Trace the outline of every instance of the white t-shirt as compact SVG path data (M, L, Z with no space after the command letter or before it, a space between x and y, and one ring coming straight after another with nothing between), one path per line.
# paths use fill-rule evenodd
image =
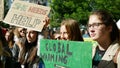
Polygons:
M21 42L23 45L25 43L26 39L25 37L18 38L15 34L14 39L14 41L17 42Z
M40 56L40 40L44 38L44 36L40 34L38 36L38 40L37 45L38 43L37 47L38 51L37 49L37 55Z

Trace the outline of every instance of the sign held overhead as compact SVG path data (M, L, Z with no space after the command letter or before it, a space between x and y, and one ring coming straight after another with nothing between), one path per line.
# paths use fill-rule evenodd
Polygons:
M18 0L14 1L4 20L5 23L16 26L27 28L38 31L42 32L41 31L44 25L43 20L45 20L45 17L49 14L50 10L50 7L48 7L44 6L31 3L30 3L23 1L16 1Z

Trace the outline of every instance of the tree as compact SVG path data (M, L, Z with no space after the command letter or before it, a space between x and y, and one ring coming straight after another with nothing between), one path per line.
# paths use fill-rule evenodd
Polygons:
M101 9L110 11L113 15L114 19L117 21L119 18L120 20L120 12L119 8L120 10L119 3L120 5L120 0L113 0L115 1L111 0L50 0L51 11L50 15L51 21L51 26L54 27L59 26L61 21L64 19L68 18L72 18L78 21L80 25L81 24L86 25L87 23L88 17L90 12L96 10Z
M56 27L60 26L61 21L64 19L68 18L72 18L78 21L80 23L78 24L86 25L88 20L89 13L92 11L100 9L107 10L111 13L112 13L114 19L117 21L120 19L120 10L119 3L120 5L120 0L113 0L115 1L111 0L49 0L49 2L51 9L50 17L51 19L50 18L51 22L50 24L52 27ZM9 10L8 4L8 0L4 0L5 2L5 12L4 12L6 16L8 10ZM38 3L38 1L42 3L42 1L48 1L46 0L28 0L30 1L34 2L33 1Z
M119 3L120 5L120 0L113 0L115 1L111 0L92 0L91 3L92 4L93 3L92 7L93 5L92 10L95 10L100 9L107 10L111 13L112 13L114 19L117 21L120 19L120 10Z
M69 18L71 18L75 19L81 23L83 24L85 24L81 22L85 22L87 18L89 12L88 9L89 6L88 1L78 0L63 0L55 1L57 0L52 0L52 3L51 1L50 5L52 9L50 15L51 21L52 23L50 24L54 23L55 25L56 21L58 24L59 22L58 27L60 23L63 19ZM53 26L54 28L54 25L50 25Z

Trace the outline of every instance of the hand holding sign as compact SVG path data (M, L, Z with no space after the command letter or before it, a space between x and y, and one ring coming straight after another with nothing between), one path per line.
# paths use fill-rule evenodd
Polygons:
M46 16L44 21L43 19L44 27L47 27L50 22L50 18L47 16Z
M43 23L43 21L44 21L46 16L48 15L50 11L50 7L46 7L44 6L31 3L30 3L23 1L14 1L7 15L4 20L4 22L8 24L22 27L27 28L38 31L42 32L41 31L43 28L45 24L46 27L47 23Z

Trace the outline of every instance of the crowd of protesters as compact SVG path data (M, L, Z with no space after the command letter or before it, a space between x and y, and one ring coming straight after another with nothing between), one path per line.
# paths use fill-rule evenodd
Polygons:
M43 32L40 32L33 30L21 27L14 26L16 27L12 28L7 28L4 32L2 26L0 29L0 68L45 68L44 62L42 60L39 55L40 54L39 50L40 46L40 42L37 42L44 38L46 39L63 40L76 41L80 41L84 42L81 30L80 30L78 22L76 20L69 18L70 19L66 19L61 22L60 31L58 32L51 30L46 27L50 22L49 23L49 18L47 17L44 22L45 22L45 25L42 31ZM89 34L88 34L93 40L97 42L98 43L93 46L92 59L92 68L120 68L120 31L117 26L112 17L108 12L99 10L97 11L93 11L89 17L87 28Z

